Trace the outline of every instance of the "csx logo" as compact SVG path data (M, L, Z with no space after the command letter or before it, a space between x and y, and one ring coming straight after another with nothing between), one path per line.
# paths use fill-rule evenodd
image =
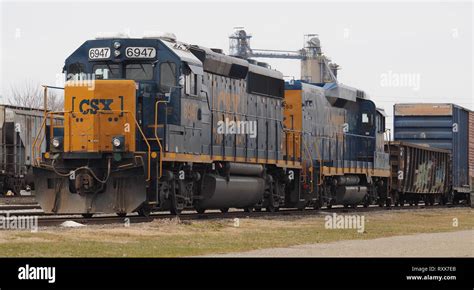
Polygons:
M113 102L113 99L85 99L80 102L79 107L80 112L84 114L96 114L98 110L111 110L110 106Z

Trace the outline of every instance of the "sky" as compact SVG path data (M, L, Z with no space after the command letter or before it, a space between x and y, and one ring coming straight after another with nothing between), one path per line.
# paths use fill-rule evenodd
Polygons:
M84 42L102 32L127 32L133 37L141 37L145 31L174 32L179 41L215 48L221 48L228 52L228 37L236 26L244 27L252 35L251 47L262 49L300 50L303 46L304 34L315 33L319 35L324 54L341 66L338 77L340 82L364 90L377 105L385 110L389 116L387 125L391 127L394 102L451 102L474 110L473 83L473 2L405 2L318 1L314 2L231 1L208 2L193 1L155 2L121 1L117 2L79 1L59 2L29 1L10 1L0 0L0 93L5 103L12 88L26 83L57 85L65 59ZM294 60L261 59L287 76L292 76L298 79L300 75L300 61Z

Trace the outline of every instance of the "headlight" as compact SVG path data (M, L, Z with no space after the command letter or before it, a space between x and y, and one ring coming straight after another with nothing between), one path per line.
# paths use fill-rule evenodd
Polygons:
M115 49L119 49L121 46L120 42L116 41L115 43L114 41L114 47Z
M114 53L115 57L121 56L119 55L121 54L119 50L115 50Z
M61 144L59 140L55 138L52 140L52 143L53 147L58 148L59 148Z
M115 147L120 147L121 145L121 140L118 138L113 138L112 142Z

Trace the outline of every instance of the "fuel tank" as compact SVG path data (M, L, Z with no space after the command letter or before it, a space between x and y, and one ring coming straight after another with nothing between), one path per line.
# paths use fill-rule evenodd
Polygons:
M202 199L198 201L197 207L205 209L236 208L243 208L252 206L260 201L263 197L265 183L264 178L244 176L230 176L229 180L223 177L210 174L204 176L202 188Z
M336 202L339 204L357 204L362 202L368 190L366 186L361 186L356 185L352 186L338 186L336 189Z
M261 176L263 172L263 165L257 164L234 163L233 163L228 163L227 166L228 169L230 174L233 175L256 176Z
M354 175L350 175L348 176L339 176L334 179L334 184L342 186L343 185L347 186L350 185L356 185L360 183L360 179L358 176Z

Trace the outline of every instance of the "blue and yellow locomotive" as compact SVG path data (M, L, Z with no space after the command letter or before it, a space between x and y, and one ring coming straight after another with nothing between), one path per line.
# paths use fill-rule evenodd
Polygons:
M387 155L383 150L384 117L370 101L341 85L333 84L285 83L282 74L262 64L224 55L222 51L179 42L171 35L137 39L113 37L87 41L66 59L64 70L68 79L65 89L65 112L50 112L50 116L64 114L64 123L50 128L50 150L37 160L34 169L37 200L46 213L78 213L89 216L95 213L115 213L122 215L136 211L145 216L156 210L168 210L175 214L190 207L202 213L207 209L219 209L224 212L231 208L241 208L247 211L265 209L271 212L283 207L300 208L335 204L354 205L386 200L389 171Z

